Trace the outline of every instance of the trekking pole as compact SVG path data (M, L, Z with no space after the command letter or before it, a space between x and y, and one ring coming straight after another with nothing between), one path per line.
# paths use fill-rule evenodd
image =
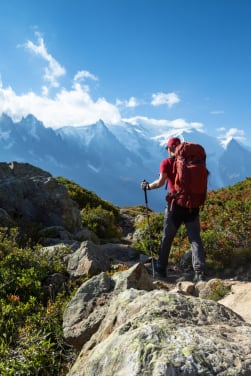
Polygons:
M146 211L147 219L148 229L149 237L150 255L151 255L152 273L153 279L155 278L155 274L154 263L152 247L152 242L151 231L149 217L149 211L148 204L147 191L145 186L144 190L145 200ZM144 181L145 183L145 180Z

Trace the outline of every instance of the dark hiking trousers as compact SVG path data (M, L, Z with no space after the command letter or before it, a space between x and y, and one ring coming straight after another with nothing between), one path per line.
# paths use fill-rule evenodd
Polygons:
M203 246L201 239L200 232L199 209L192 209L192 210L178 206L177 204L173 203L171 211L167 206L164 215L163 232L161 244L158 258L157 267L161 270L165 270L168 264L168 258L170 253L172 242L178 230L182 223L184 223L186 227L187 232L189 241L191 245L192 257L192 261L193 267L195 272L203 272L205 269L205 254Z

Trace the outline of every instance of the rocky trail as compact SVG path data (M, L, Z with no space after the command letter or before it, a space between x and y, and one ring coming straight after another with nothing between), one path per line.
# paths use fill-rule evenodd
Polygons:
M205 281L196 284L192 282L194 274L191 264L188 263L185 268L181 268L180 265L170 264L167 270L167 278L159 278L152 270L152 265L151 258L141 258L133 260L130 260L127 264L129 268L139 262L143 263L152 279L155 286L160 289L164 289L168 291L176 291L187 295L202 296L206 298L208 294L211 297L210 291L215 290L219 290L214 293L215 301L218 297L218 301L223 304L232 309L241 316L248 322L251 323L251 266L247 269L239 269L234 271L230 274L223 271L217 272L207 270ZM133 233L135 230L134 225L135 221L134 217L124 213L123 209L121 209L121 214L123 234L122 242L130 246L132 245ZM201 292L204 288L204 293Z

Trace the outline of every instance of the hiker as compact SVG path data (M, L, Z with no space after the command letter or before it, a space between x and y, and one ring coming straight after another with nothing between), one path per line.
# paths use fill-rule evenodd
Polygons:
M205 279L205 254L200 234L199 207L193 208L182 207L175 202L175 196L173 195L175 192L175 169L173 168L175 160L175 148L182 143L178 137L169 138L166 148L170 156L160 163L160 169L159 178L151 183L143 181L140 188L150 190L159 188L166 184L168 185L167 203L167 207L165 208L162 239L158 255L157 266L156 264L155 271L157 276L164 278L166 277L166 271L168 264L168 259L173 239L182 223L185 223L189 241L191 245L193 269L195 273L194 278L194 283Z

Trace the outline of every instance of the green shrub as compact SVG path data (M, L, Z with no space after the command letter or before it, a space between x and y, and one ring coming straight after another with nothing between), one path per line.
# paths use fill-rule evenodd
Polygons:
M72 181L62 177L57 177L57 181L64 185L66 188L72 200L76 202L77 203L80 210L88 206L90 208L96 208L101 206L104 209L108 211L112 211L115 216L117 216L119 212L119 208L118 207L113 205L107 201L102 199L93 192L84 188Z
M96 234L99 238L104 239L115 238L121 236L120 229L117 224L117 221L113 212L114 211L109 211L100 206L95 208L91 208L88 204L81 212L82 218L82 224L87 227Z
M206 206L201 213L202 237L207 257L207 263L212 269L225 270L233 267L233 259L236 266L239 262L246 268L250 267L248 262L241 261L241 257L235 256L241 249L250 249L251 239L251 178L248 178L244 181L236 184L216 191L209 192ZM245 252L248 254L251 252Z
M4 376L15 375L59 375L62 369L67 367L75 357L75 353L72 348L67 345L63 337L62 328L62 318L64 307L69 298L69 292L65 291L53 301L44 295L42 287L46 277L58 271L65 272L65 267L59 259L49 261L39 252L39 248L19 248L15 240L18 229L13 229L8 232L4 229L0 229L0 374Z
M230 291L230 287L226 286L222 280L218 280L217 278L214 283L210 285L210 290L207 296L206 297L207 299L215 301L218 301L226 296Z
M156 255L158 252L159 245L162 234L163 220L163 214L159 213L149 212L148 217L147 217L146 213L144 218L141 222L137 222L135 226L137 235L135 236L135 240L133 243L133 247L137 250L146 254L146 255L150 255L152 251Z

